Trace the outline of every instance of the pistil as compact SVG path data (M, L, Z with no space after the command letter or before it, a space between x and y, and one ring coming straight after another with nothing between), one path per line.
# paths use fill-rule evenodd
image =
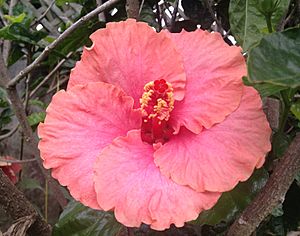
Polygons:
M173 90L171 84L162 79L149 82L144 87L144 92L140 101L142 113L143 114L142 119L141 136L143 141L151 144L160 142L164 143L170 139L174 130L170 126L168 123L169 117L170 119L170 114L174 107Z

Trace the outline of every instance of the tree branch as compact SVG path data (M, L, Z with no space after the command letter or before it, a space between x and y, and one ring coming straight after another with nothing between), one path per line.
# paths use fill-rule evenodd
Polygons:
M271 213L274 208L284 201L285 195L287 191L292 183L294 179L296 174L300 171L300 133L298 133L284 155L278 163L275 168L272 174L267 183L260 193L256 197L252 203L246 208L239 218L235 220L235 221L230 228L227 235L230 236L247 236L251 235L263 220Z
M126 0L126 7L127 17L130 18L138 19L139 15L139 0Z
M96 16L100 13L110 8L116 3L120 1L121 0L109 0L89 13L84 16L77 21L64 31L59 37L46 47L42 53L29 65L24 69L17 74L12 80L8 82L7 87L12 87L16 85L19 81L27 75L41 63L55 47L65 40L72 33L79 27L85 23L89 20Z
M28 230L28 234L34 236L39 235L46 236L51 234L51 230L50 226L44 220L35 210L29 201L25 197L22 192L17 189L3 172L0 168L0 190L1 194L0 203L3 207L6 212L11 216L13 220L16 220L23 217L34 215L35 217L35 221Z

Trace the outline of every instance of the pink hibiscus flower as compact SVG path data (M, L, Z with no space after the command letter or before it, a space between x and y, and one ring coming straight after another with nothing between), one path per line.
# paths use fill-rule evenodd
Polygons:
M138 226L142 223L149 224L153 229L162 230L169 228L172 223L181 228L185 222L195 219L201 211L212 207L217 201L222 192L230 190L240 181L244 181L249 178L255 167L262 167L266 153L270 150L270 129L263 111L259 95L253 88L245 87L242 83L241 77L247 73L240 47L231 47L224 43L220 34L198 30L192 33L184 32L173 34L165 32L157 33L145 23L128 20L120 23L108 23L106 29L99 30L91 35L93 46L84 49L81 59L71 73L67 91L59 91L53 98L47 110L47 115L44 123L39 125L38 132L40 139L39 148L46 168L52 168L52 174L62 185L67 186L75 199L92 208L114 211L117 220L127 226Z

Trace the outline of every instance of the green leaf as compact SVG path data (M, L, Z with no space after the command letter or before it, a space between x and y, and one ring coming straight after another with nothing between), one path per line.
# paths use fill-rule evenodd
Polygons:
M268 178L268 172L262 168L255 171L251 177L246 182L242 182L237 185L233 190L229 192L223 193L221 197L217 203L212 209L205 211L201 213L197 220L191 223L200 224L206 224L213 225L217 224L222 221L229 222L250 203L257 193L265 184Z
M245 52L252 46L260 40L263 35L268 33L267 25L266 23L265 16L257 9L258 5L258 0L231 0L229 8L229 19L232 33L237 41L242 47ZM283 16L288 8L290 0L281 0L278 6L272 16L271 22L274 29L280 21Z
M22 47L20 47L17 43L13 43L12 46L12 47L9 54L8 61L8 66L10 66L17 62L24 54L23 50L22 52Z
M7 124L11 122L12 113L12 109L11 111L10 107L5 107L7 108L1 109L0 116L0 126L2 129L2 126Z
M18 185L21 189L26 190L24 189L31 190L38 189L44 192L44 190L41 186L38 180L30 178L22 178L22 181L18 183Z
M36 112L31 114L27 117L27 118L30 125L30 126L34 126L44 121L46 114L45 112Z
M284 133L282 133L278 132L274 134L272 140L273 138L272 147L272 153L273 153L275 157L279 157L283 156L283 155L290 144L291 140L292 141L290 136Z
M263 97L267 97L276 94L281 91L285 89L286 89L286 87L275 85L267 83L259 83L257 84L249 81L249 79L245 76L244 75L243 80L244 84L247 86L251 86L255 88L260 94Z
M55 225L53 229L53 236L113 236L117 234L121 229L123 226L116 221L112 212L106 212L98 210L94 210L83 205L78 202L71 201L67 206L61 215L58 222Z
M0 108L5 108L9 107L9 104L7 100L6 91L4 89L0 88Z
M300 28L294 28L285 31L271 34L264 37L258 45L249 52L248 63L248 71L249 81L253 83L266 83L278 86L282 86L288 88L295 88L300 86L300 38Z
M291 109L291 111L299 121L300 119L300 102L298 102L293 104L292 105L290 111Z
M20 23L14 23L10 25L2 28L0 30L0 38L4 39L9 40L17 41L31 44L35 44L44 37L46 36L46 33L41 31L30 31L24 24Z
M151 26L156 28L157 30L158 28L158 23L156 21L156 17L154 12L153 11L152 7L146 1L145 4L143 6L141 13L139 17L139 20L147 23Z
M5 15L4 18L11 22L12 23L20 23L25 19L26 15L25 13L21 13L20 15L16 16Z

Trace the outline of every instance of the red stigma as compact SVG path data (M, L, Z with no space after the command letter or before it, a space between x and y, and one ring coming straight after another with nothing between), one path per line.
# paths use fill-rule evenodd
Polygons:
M161 93L161 94L165 92L168 88L169 87L164 79L160 79L162 80L155 80L154 83L154 90L159 93Z

